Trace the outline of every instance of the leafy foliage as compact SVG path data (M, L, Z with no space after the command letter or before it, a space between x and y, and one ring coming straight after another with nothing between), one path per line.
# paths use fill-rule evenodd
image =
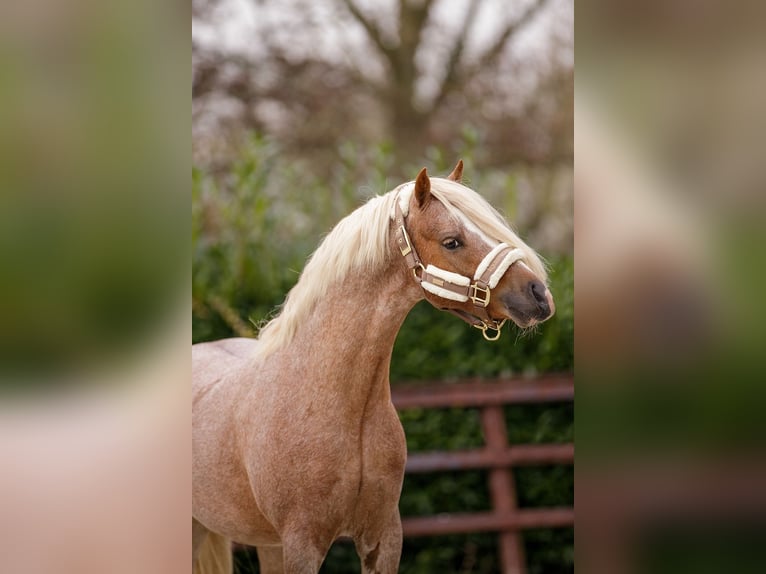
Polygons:
M255 334L257 324L270 316L296 281L308 255L335 223L369 196L389 190L399 182L386 179L394 157L385 145L363 150L346 143L340 150L341 161L332 167L330 181L317 181L299 164L281 162L277 147L265 139L254 136L233 169L221 175L196 169L192 171L193 313L193 342ZM393 385L401 381L435 380L448 381L463 377L494 377L573 369L573 262L567 255L549 255L550 280L557 307L557 315L531 333L507 327L499 343L487 343L475 329L423 302L415 307L403 325L394 348L391 370ZM406 476L400 506L403 516L487 510L491 508L486 473L479 471ZM410 573L451 572L499 572L495 534L476 534L405 540L400 572ZM410 410L400 413L410 451L468 449L484 444L477 409ZM508 406L505 411L510 443L565 442L573 440L572 405ZM552 467L515 469L519 506L570 505L573 491L572 468ZM571 529L523 532L530 573L573 571L573 534ZM500 173L472 174L471 165L472 142L468 137L462 151L472 187L481 188L492 203L508 213L514 213L515 191L513 176ZM358 572L360 567L352 545L338 542L329 554L322 572ZM447 173L451 167L440 150L430 149L425 163L436 173ZM241 572L257 572L257 559L241 552L238 561Z

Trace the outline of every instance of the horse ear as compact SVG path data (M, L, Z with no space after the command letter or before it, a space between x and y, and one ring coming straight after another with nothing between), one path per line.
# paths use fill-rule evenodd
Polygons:
M414 192L417 203L420 208L423 208L427 205L431 198L430 184L430 180L427 174L427 169L424 167L420 172L416 178Z
M460 159L451 173L447 177L447 179L460 183L462 182L463 165L463 161Z

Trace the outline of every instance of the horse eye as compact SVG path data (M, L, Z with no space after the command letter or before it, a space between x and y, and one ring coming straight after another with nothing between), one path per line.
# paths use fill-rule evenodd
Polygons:
M454 250L461 246L461 244L458 240L454 238L451 238L444 241L443 244L444 247L449 250Z

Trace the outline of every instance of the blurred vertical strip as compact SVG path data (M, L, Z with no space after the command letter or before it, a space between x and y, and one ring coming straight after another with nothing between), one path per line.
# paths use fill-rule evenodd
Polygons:
M19 573L56 572L70 574L175 572L188 565L186 545L190 488L188 420L189 338L188 308L189 240L188 170L190 161L189 36L190 6L169 2L107 0L98 2L35 0L0 4L0 469L0 571Z
M766 277L764 264L766 189L766 8L762 2L672 1L635 2L586 0L577 4L575 149L576 359L576 426L577 446L576 495L577 565L586 572L766 572L766 558L761 550L766 539L766 462L762 454L766 439L766 389L763 362Z
M0 10L0 376L3 391L70 381L83 382L89 374L140 352L185 293L188 270L188 211L189 109L179 104L188 102L189 71L187 37L180 34L188 20L189 7L148 2L41 2L5 2Z

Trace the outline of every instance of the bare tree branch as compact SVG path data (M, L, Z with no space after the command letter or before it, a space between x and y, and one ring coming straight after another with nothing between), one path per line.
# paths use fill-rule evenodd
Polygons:
M509 23L491 47L486 51L472 70L472 74L479 69L494 65L502 54L507 44L514 36L518 32L526 26L541 10L550 0L535 0L519 18Z
M524 123L512 109L502 121L516 121L511 130L483 116L484 106L472 106L474 96L501 110L505 96L495 76L510 54L512 43L540 17L547 17L550 0L525 0L520 9L504 18L483 48L469 58L467 53L472 39L487 32L477 26L488 1L469 0L462 9L446 16L452 18L449 37L441 39L436 47L443 47L443 69L435 95L424 109L416 96L418 81L431 71L420 69L418 54L435 49L426 33L432 23L434 0L392 0L399 11L390 22L378 12L366 12L364 0L333 0L335 12L340 54L346 54L340 61L324 59L321 53L312 51L287 56L281 37L262 38L268 52L260 55L222 51L221 47L199 45L193 38L192 98L226 130L243 129L271 130L295 149L316 145L319 137L329 141L346 136L326 126L341 125L336 120L348 114L364 114L373 120L357 129L382 131L395 142L403 158L419 152L435 139L446 141L459 127L437 122L453 97L461 94L467 99L466 120L485 126L494 139L488 139L498 159L523 159L527 161L556 161L554 156L572 153L557 137L538 137L541 129L564 133L571 122L566 116L552 118L549 108L566 97L562 93L572 78L562 80L563 89L535 87L553 93L554 104L531 112L536 121ZM294 0L292 16L307 34L321 34L324 21L310 19L310 0ZM359 25L367 43L361 51L356 43L357 35L344 34L343 25ZM331 104L339 96L353 98L354 108L340 110ZM208 5L222 0L193 0L197 4ZM222 106L231 102L241 102L241 107ZM560 147L545 143L549 141L562 143ZM322 121L305 121L322 116ZM256 73L267 68L268 74ZM549 9L552 18L558 14Z
M459 73L459 67L469 31L472 26L476 16L481 0L471 0L468 10L459 34L453 46L446 64L446 74L441 84L440 89L432 105L432 109L437 109L443 102L447 96L458 84L457 80Z
M409 14L416 17L421 28L427 16L430 12L433 0L426 0L419 2L413 2L410 0L399 0L399 5L400 23L403 19L403 14Z
M378 50L389 62L393 63L395 59L395 51L384 41L380 32L376 25L365 16L353 0L343 0L343 3L355 20L362 25L375 46Z
M392 78L394 91L399 93L399 97L409 102L414 92L414 87L419 75L416 64L416 55L422 39L422 35L429 15L433 0L426 0L421 3L404 0L399 0L399 43L395 52L395 61L392 61ZM398 105L406 102L400 101Z
M426 0L419 4L408 3L407 0L399 0L399 30L400 40L398 46L392 46L385 41L379 27L362 12L354 0L341 0L343 4L351 15L365 30L373 46L388 62L395 86L383 86L356 70L355 75L366 87L380 91L392 92L402 88L404 83L405 91L411 91L409 84L413 84L415 80L414 56L419 44L425 21L429 15L433 0Z
M425 27L425 23L430 13L433 0L425 0L421 2L409 2L406 0L400 0L400 47L406 46L408 49L405 56L409 56L413 59L419 45Z

